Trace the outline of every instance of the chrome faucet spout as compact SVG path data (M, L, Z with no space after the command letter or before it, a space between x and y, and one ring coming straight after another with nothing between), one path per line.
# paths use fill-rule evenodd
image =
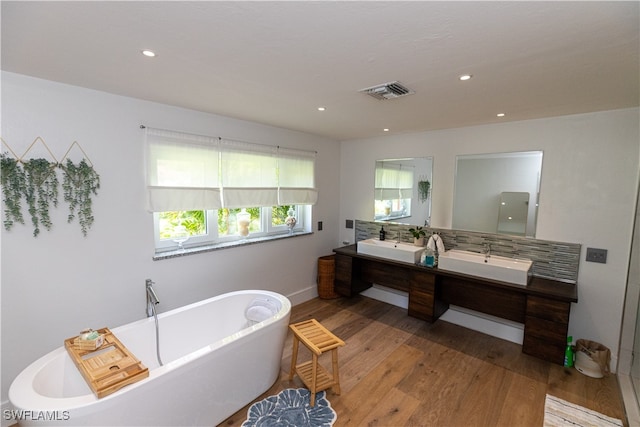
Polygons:
M486 243L484 246L484 248L485 260L491 256L491 247L490 243Z
M152 285L155 283L150 279L146 279L145 283L146 293L146 309L147 317L153 316L154 306L160 303L156 293Z
M151 303L155 305L159 304L159 301L157 296L153 288L152 287L148 287L147 290L149 301Z

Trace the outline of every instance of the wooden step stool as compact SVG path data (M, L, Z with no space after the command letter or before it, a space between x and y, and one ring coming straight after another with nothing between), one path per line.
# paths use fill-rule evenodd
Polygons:
M313 408L315 404L315 394L320 391L332 388L334 392L339 395L340 391L338 364L338 347L346 345L342 340L338 338L325 328L315 319L309 320L289 325L293 333L293 350L289 380L293 379L294 373L297 373L311 393L310 404ZM298 351L298 346L300 341L312 352L312 360L296 366ZM332 367L333 375L330 375L322 366L318 364L318 356L329 350L332 350Z

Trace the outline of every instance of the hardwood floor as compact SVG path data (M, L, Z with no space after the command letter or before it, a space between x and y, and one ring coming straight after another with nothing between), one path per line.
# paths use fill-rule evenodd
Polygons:
M328 391L327 396L338 416L336 426L542 426L546 393L622 420L627 425L616 375L595 379L583 375L574 369L567 369L523 354L519 345L442 321L431 324L407 316L406 310L362 296L348 299L325 300L315 299L292 308L291 323L314 318L347 343L339 351L341 396ZM298 377L287 380L291 359L292 336L289 331L282 358L280 379L256 401L287 388L304 387ZM240 426L245 420L249 404L219 426ZM309 353L301 346L298 363L311 359ZM325 354L319 360L324 367L331 367L331 355Z

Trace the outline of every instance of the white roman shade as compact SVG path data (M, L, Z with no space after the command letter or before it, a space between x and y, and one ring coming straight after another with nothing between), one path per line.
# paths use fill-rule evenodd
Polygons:
M279 186L278 199L278 205L284 205L301 204L312 205L317 202L318 193L315 187L315 152L311 152L284 148L280 147L278 150L278 182Z
M222 207L220 194L219 171L219 139L217 138L182 133L150 128L146 128L147 182L148 197L147 202L147 209L152 212L217 209Z
M400 164L395 164L387 162L377 162L375 173L375 200L385 200L404 199L411 198L413 193L413 183L414 177L413 168L409 166L404 166Z
M259 145L222 139L221 166L223 197L223 206L231 208L242 208L260 206L274 206L278 204L277 189L278 185L277 168L277 147Z
M182 133L150 128L146 128L148 210L154 212L185 210L205 210L223 208L241 208L299 204L303 205L316 204L318 191L315 187L315 152Z

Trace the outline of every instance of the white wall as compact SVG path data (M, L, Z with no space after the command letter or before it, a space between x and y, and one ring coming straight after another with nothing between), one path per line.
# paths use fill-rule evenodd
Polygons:
M342 227L345 219L372 219L372 181L375 160L379 158L433 156L432 223L434 227L451 228L455 163L455 155L466 154L544 150L540 206L536 238L583 244L578 282L578 303L572 305L569 332L575 339L584 338L595 340L610 348L614 359L612 365L615 370L620 333L638 181L640 140L639 133L639 109L628 109L543 119L366 139L343 142L341 161L341 190L340 219ZM606 265L584 262L587 247L608 249L608 259ZM354 231L343 227L339 238L344 241L354 241Z
M281 292L299 303L316 295L317 257L329 254L338 244L339 175L335 171L340 152L339 142L316 136L55 83L2 72L2 137L20 156L37 136L41 136L59 160L74 140L81 144L101 177L101 188L94 204L95 222L87 237L83 237L77 223L66 224L67 208L60 194L60 207L53 211L54 228L34 239L31 224L1 232L2 258L1 284L2 372L2 402L6 403L10 383L23 368L84 328L115 327L143 317L145 308L144 280L153 278L160 301L159 311L164 311L232 290L258 288ZM317 184L320 198L312 210L315 234L161 261L152 261L154 247L152 215L144 210L143 137L139 124L200 134L231 137L242 140L317 151ZM317 221L323 221L323 231L316 231Z

